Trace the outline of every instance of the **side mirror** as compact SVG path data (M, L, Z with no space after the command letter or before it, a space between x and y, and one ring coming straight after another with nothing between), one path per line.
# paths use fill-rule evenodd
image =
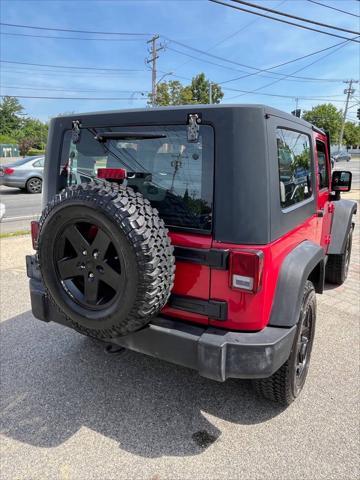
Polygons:
M347 192L351 190L352 177L352 173L349 171L334 171L332 174L332 182L331 187L332 191L337 192Z

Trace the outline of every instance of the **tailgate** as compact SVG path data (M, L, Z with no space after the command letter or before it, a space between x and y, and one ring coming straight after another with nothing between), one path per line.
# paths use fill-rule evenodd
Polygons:
M210 299L210 281L212 268L225 269L227 261L227 251L210 249L212 241L211 236L177 233L171 232L170 235L174 249L176 260L175 282L169 302L162 310L164 314L190 321L204 324L208 324L210 319L221 321L225 320L227 316L227 303L214 299Z

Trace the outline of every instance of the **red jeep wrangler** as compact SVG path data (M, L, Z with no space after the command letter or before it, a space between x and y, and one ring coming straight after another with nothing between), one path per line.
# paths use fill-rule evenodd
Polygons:
M95 338L197 370L203 376L220 381L230 377L252 379L258 392L267 398L288 405L299 395L307 375L314 336L316 313L316 293L322 293L325 280L341 285L347 276L356 203L340 199L340 191L350 190L351 172L337 171L330 175L329 140L324 132L300 119L274 109L259 105L210 105L108 112L58 117L51 121L45 167L43 211L40 221L32 223L32 236L37 255L26 257L33 315L44 322L55 321Z

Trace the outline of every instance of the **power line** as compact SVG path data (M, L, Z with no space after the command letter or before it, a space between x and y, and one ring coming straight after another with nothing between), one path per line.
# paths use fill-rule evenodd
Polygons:
M322 6L326 8L334 10L345 14L353 16L359 18L360 16L350 12L346 11L343 10L335 7L330 6L314 0L307 0L308 2Z
M295 95L291 95L277 94L266 92L257 92L249 90L244 90L232 88L227 88L223 90L236 92L240 92L243 94L252 94L264 96L283 98L290 99L295 99L297 98L304 101L309 101L318 100L324 102L328 101L338 103L344 104L343 100L335 99L331 98L317 97L310 97ZM242 95L237 95L226 100L230 100L236 98Z
M67 66L48 64L27 63L27 62L12 61L0 60L1 63L12 64L25 65L42 67L61 68L66 69L85 70L108 71L118 72L125 71L130 72L141 71L143 70L133 69L129 69L107 68L89 67Z
M214 44L209 48L206 50L206 54L207 53L211 51L231 38L232 38L240 33L257 22L261 20L257 18L249 22L244 25L238 30L223 38ZM171 70L175 71L191 62L191 60L186 61ZM283 0L274 6L276 6L276 7L280 6L286 2L288 0Z
M210 60L203 59L185 52L175 49L172 47L166 46L166 50L170 50L171 51L188 57L196 60L223 68L234 71L238 71L243 73L247 73L247 72L240 70L236 68L224 65L214 62Z
M360 43L359 41L352 38L347 37L332 33L317 29L307 26L281 19L268 15L262 13L249 10L242 7L237 6L226 3L219 0L207 0L213 3L215 3L248 13L252 14L273 20L290 25L291 25L307 30L313 31L334 37L352 41L358 43Z
M135 97L127 97L129 98L121 97L66 97L44 96L31 96L15 95L16 98L32 99L36 99L59 100L82 100L109 101L115 101L122 100L126 101L135 100L144 100L144 97L137 98ZM5 95L1 94L0 97L5 98L3 97L11 96L13 95Z
M284 62L280 64L270 67L266 69L262 69L262 71L271 73L275 74L278 72L270 72L270 70L284 66L294 62L325 51L332 49L336 47L342 48L346 44L348 44L348 40L334 45L317 51L290 61ZM343 80L333 79L319 79L308 77L299 77L289 74L291 75L282 74L286 77L294 78L299 78L305 81L305 79L308 81L334 81L338 82ZM257 75L261 75L255 72L247 75L227 80L220 83L222 85L233 81L242 79L250 76ZM319 59L314 62L312 62L309 66L315 63L324 57L320 57ZM307 69L307 66L303 67ZM339 49L335 50L336 51Z
M269 69L260 69L221 57L210 53L205 51L200 50L180 42L178 42L167 37L163 36L166 39L171 42L192 50L198 53L209 56L216 59L229 63L251 69L259 72L263 71L265 72ZM280 66L290 63L292 63L307 57L321 52L327 50L323 49L318 51L317 51L290 61L284 63L279 65ZM41 29L48 29L45 27L41 27L22 25L21 26L28 28ZM54 29L56 28L50 30L69 31L78 32L80 31L74 30L66 29ZM286 75L275 72L270 73L277 76L284 76ZM338 45L334 45L327 48L328 49L333 48ZM19 25L11 24L6 24L9 25L20 27ZM113 32L106 32L110 34L116 34ZM190 55L183 52L181 53L188 56ZM91 33L102 33L100 32L88 32ZM273 69L278 67L276 66L270 68ZM308 79L302 78L300 80L306 80ZM199 58L191 57L196 59L199 60ZM64 37L57 37L60 38L66 38ZM16 35L22 35L21 33ZM176 52L180 54L180 51ZM211 63L208 60L207 63ZM323 81L320 78L319 81ZM97 38L93 40L98 40ZM325 81L330 81L329 79ZM226 68L225 66L222 67ZM81 31L82 32L86 31Z
M230 1L247 6L279 15L284 17L302 21L303 22L331 29L339 31L356 35L360 33L360 32L350 30L339 27L333 25L327 24L306 18L294 15L277 10L262 6L255 4L242 0L228 0Z
M120 90L122 89L116 90L98 90L93 89L89 90L77 89L70 88L66 89L55 88L51 86L30 86L8 85L0 85L0 88L9 88L19 90L25 90L54 91L72 93L70 92L85 93L98 93L101 91L108 93L137 93L144 94L149 92L146 90Z
M240 72L245 74L222 82L217 83L221 85L234 81L239 80L253 76L258 76L272 79L281 76L286 77L286 74L281 74L277 72L271 72L271 70L307 57L314 54L307 55L294 60L270 67L267 69L259 69L259 71L253 72L248 72L224 65L219 64L190 54L167 46L166 49L172 51L176 53L181 54L199 61L213 65L230 70ZM309 77L301 77L291 76L290 80L297 82L334 82L343 81L340 79L325 79ZM271 75L264 75L260 72L269 72ZM330 48L320 50L315 53L319 53ZM250 66L247 68L255 68Z
M78 33L93 34L106 35L139 36L150 36L154 34L149 33L127 32L122 32L96 31L80 30L60 28L55 28L38 26L19 24L6 23L0 22L0 25L11 27L20 28L25 28L39 30L54 31L63 32Z
M171 51L187 56L194 59L224 68L232 70L237 70L240 72L245 73L245 75L220 82L220 85L256 75L262 76L268 78L274 78L273 76L288 77L286 74L277 72L271 72L271 70L290 64L332 49L341 45L348 43L348 39L344 41L316 51L279 64L268 68L257 68L250 65L247 65L236 62L237 64L247 68L250 68L257 71L251 73L243 71L224 65L200 58L185 52L180 51L168 46L166 48ZM295 81L322 82L341 82L343 79L329 79L309 77L301 77L294 75L290 75L290 78L299 79ZM267 72L274 76L267 75L261 75L261 72ZM215 56L227 62L227 59ZM207 51L202 53L207 54Z
M277 68L281 66L301 60L306 57L311 56L347 43L349 41L340 42L324 49L319 50L287 62L284 62L278 65L271 67L268 69L263 69L255 67L235 61L233 61L217 55L211 54L207 52L172 39L168 37L162 36L168 41L189 49L196 52L219 60L243 67L254 70L259 73L263 72L267 72L268 70ZM336 82L343 81L343 79L318 79L310 77L301 77L290 75L290 78L297 78L301 80L312 81L323 81ZM277 72L271 72L273 75L281 77L289 77L289 75L284 74ZM182 54L201 60L200 58L192 56L185 52L181 52ZM174 50L172 47L166 47L166 48ZM239 79L238 77L233 80Z
M321 60L331 55L345 46L346 45L341 45L336 49L330 52L316 60L291 73L295 74L311 66ZM278 79L270 83L257 88L253 90L249 93L254 93L262 89L273 85L283 80L284 79ZM236 97L243 96L241 95L240 95Z
M10 36L19 36L24 37L41 38L58 39L65 40L96 41L119 42L129 42L143 41L143 38L99 38L77 37L66 37L62 36L40 35L28 34L20 33L0 32L1 35Z
M88 78L91 74L91 78L97 77L113 79L118 78L121 74L121 76L125 76L134 75L133 72L117 72L119 73L112 72L94 73L91 71L86 71L76 72L71 71L65 72L65 71L43 70L39 69L33 70L32 67L22 67L25 69L8 69L2 68L0 73L15 74L36 74L42 76L51 77L55 77L64 76L73 78L75 72L76 74L78 79L80 75L84 78ZM147 72L146 70L142 70L143 73Z

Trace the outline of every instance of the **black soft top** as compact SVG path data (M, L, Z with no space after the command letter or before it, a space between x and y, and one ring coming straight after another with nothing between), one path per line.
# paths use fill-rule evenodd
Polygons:
M93 112L68 115L54 118L50 121L49 137L46 157L44 191L43 199L44 205L59 189L59 167L64 131L72 129L74 119L78 121L82 127L121 127L161 125L184 125L188 120L188 114L199 113L203 124L214 127L215 149L213 239L219 241L238 244L265 244L279 237L298 225L315 212L315 201L314 196L290 212L283 212L280 207L279 174L276 135L277 128L287 128L307 134L311 138L312 151L314 151L314 127L309 123L292 115L264 105L252 105L248 104L230 105L193 105Z
M316 128L308 122L302 119L280 110L263 104L211 104L197 104L195 105L186 105L174 106L141 108L114 110L110 110L78 113L58 116L57 118L72 118L72 119L80 117L88 120L94 117L117 116L117 117L130 114L132 115L136 114L150 116L154 118L162 112L201 112L205 111L210 116L212 111L217 112L222 110L226 111L231 110L247 109L262 110L266 114L288 119L305 126Z

